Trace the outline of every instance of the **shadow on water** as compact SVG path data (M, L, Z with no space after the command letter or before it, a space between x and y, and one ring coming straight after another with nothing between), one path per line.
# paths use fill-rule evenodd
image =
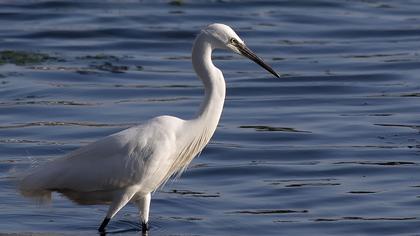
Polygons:
M127 233L134 233L140 236L148 236L149 234L149 232L147 231L142 231L141 227L137 227L137 228L126 229L112 230L108 230L105 232L99 232L98 234L102 236L111 235L117 235Z

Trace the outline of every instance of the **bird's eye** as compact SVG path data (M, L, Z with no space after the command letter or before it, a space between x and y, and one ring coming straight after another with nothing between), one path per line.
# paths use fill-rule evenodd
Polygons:
M228 41L232 44L236 44L239 42L234 38L232 38Z

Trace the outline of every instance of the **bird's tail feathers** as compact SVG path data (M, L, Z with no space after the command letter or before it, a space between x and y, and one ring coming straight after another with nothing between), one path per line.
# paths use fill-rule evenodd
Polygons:
M49 204L51 201L51 194L52 192L47 190L43 190L27 189L20 188L20 193L25 197L30 198L39 204Z
M48 168L40 168L40 166L33 166L29 169L28 173L22 174L18 176L19 186L19 190L21 194L25 197L31 198L40 203L49 203L51 200L51 194L52 190L49 187L49 180L53 179L52 173L54 172L48 171L47 172Z

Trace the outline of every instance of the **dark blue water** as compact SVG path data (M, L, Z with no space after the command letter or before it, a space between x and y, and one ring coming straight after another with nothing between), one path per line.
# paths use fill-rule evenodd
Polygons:
M56 194L51 205L43 206L23 198L16 191L13 176L33 163L60 156L97 139L158 115L167 114L189 119L196 113L204 92L191 67L190 54L193 39L203 26L215 22L231 25L252 49L279 71L283 78L277 80L248 60L227 52L216 52L215 63L224 73L227 83L227 100L220 124L211 142L183 176L154 194L152 202L150 235L420 235L420 3L416 1L388 1L384 0L338 1L117 1L1 1L0 6L0 50L3 56L0 67L0 233L92 235L107 211L107 206L79 206ZM109 231L123 235L138 235L140 227L137 207L128 204L109 225ZM21 60L5 57L5 50L21 53Z

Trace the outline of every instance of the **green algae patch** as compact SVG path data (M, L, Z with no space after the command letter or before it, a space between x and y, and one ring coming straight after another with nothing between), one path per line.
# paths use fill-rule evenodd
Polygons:
M43 53L38 53L21 51L5 50L4 51L0 51L0 65L7 64L7 63L12 64L19 65L19 66L31 64L37 64L42 63L48 60L55 59L57 58L55 58Z
M89 60L113 60L117 61L120 59L117 56L105 54L99 53L101 54L92 55L88 55L80 57L78 57L78 59Z
M90 65L91 68L98 70L105 71L113 73L124 73L124 72L129 70L129 67L124 65L113 65L113 64L109 62L105 62L103 63L98 65L94 64L95 65Z
M183 0L172 0L168 2L169 5L176 6L183 6L185 4Z

